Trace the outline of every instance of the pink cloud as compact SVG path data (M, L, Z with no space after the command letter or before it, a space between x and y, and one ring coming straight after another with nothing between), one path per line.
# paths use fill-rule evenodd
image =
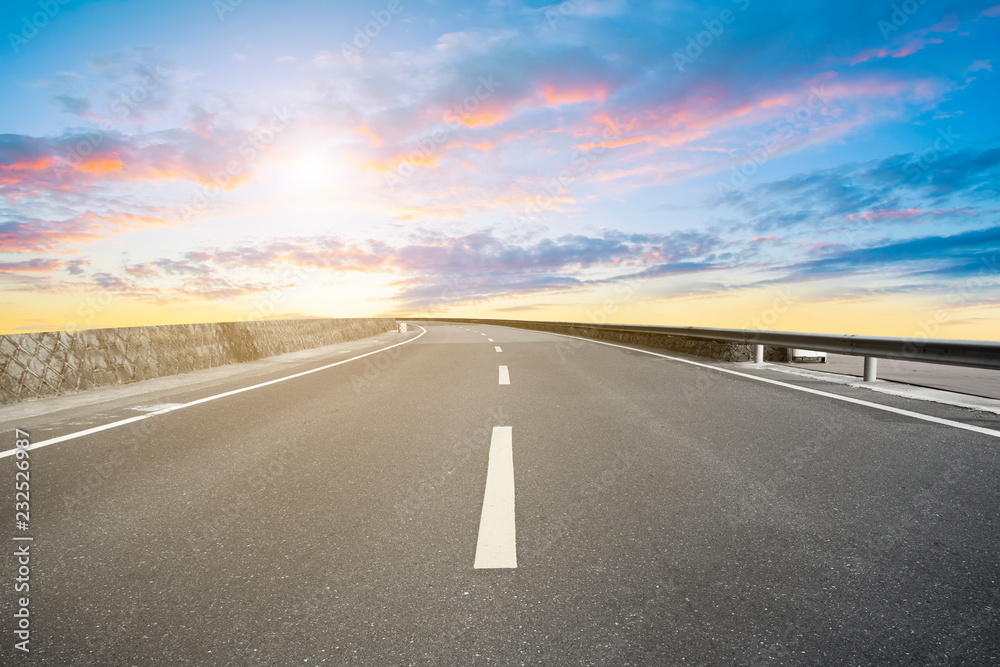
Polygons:
M853 221L858 220L874 221L883 220L908 220L925 215L925 210L914 208L893 210L889 209L874 211L868 211L858 214L849 214L848 219Z
M0 223L0 252L11 253L34 252L53 252L67 254L75 252L66 248L79 243L88 243L105 238L104 234L78 220L62 221L51 221L31 220L29 221L12 221Z
M0 152L0 185L4 185L3 197L11 201L17 201L24 197L35 197L54 192L80 192L90 187L119 182L181 180L233 189L247 182L252 177L252 165L237 149L240 139L245 139L246 135L230 133L213 135L207 138L191 130L172 130L139 138L103 133L68 135L54 139L9 135ZM225 172L226 165L234 159L241 165L240 171L217 184L217 175Z
M475 103L475 109L456 105L444 110L440 116L443 121L451 123L460 123L470 128L481 128L501 124L513 119L525 111L541 108L557 109L563 106L587 103L599 105L605 102L615 89L615 83L606 77L582 78L575 74L570 81L564 72L556 72L509 93L500 90Z
M10 253L33 252L52 252L62 254L75 254L73 246L95 242L106 238L113 234L142 228L171 224L171 218L152 214L156 212L165 213L153 207L148 214L129 213L112 210L105 212L84 211L72 218L59 221L52 221L32 219L16 220L0 223L0 252Z
M895 58L903 58L918 52L928 45L945 43L941 38L919 37L914 37L903 44L895 47L882 47L864 50L848 60L849 64L854 65L873 59L879 59L888 57Z
M505 110L485 110L463 114L457 121L470 128L483 127L487 127L505 122L515 115L512 108ZM446 115L444 120L453 120Z
M195 108L188 128L193 132L206 139L210 138L212 133L213 125L218 114L214 113L210 113L203 109L199 108Z
M961 25L957 15L951 14L932 26L919 30L912 31L899 37L894 45L865 49L847 60L851 66L874 59L890 58L903 58L918 52L929 45L943 43L943 39L926 37L931 33L951 33L957 31Z
M585 102L594 102L601 104L609 97L609 91L607 85L601 82L573 85L562 85L554 83L540 83L541 97L545 100L540 104L552 108L557 108L562 105L575 104Z
M957 31L961 25L957 14L950 14L936 24L935 24L924 30L916 31L916 34L925 34L933 32L938 33L948 33Z
M367 138L371 147L378 148L382 143L382 139L378 136L366 125L362 125L353 129L353 133Z
M14 272L49 273L56 270L69 267L72 264L69 262L46 258L36 258L31 260L8 262L0 262L0 271L5 273Z

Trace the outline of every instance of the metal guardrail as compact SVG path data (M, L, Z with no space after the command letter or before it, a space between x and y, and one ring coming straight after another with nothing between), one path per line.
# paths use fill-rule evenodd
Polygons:
M610 332L661 335L712 341L720 341L756 346L756 362L763 362L763 346L798 348L845 355L865 357L865 381L876 380L877 359L889 359L996 370L1000 370L1000 341L936 339L823 334L733 329L638 325L622 325L561 322L449 318L415 318L429 320L486 323L517 326L521 324L528 324L540 327L551 326L591 329Z

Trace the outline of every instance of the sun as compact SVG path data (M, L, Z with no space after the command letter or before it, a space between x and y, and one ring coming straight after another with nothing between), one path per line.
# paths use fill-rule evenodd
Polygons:
M309 181L319 181L330 175L332 170L328 160L318 154L311 153L300 156L291 163L291 170L296 177Z
M271 177L277 185L287 192L295 192L311 191L318 188L328 189L340 183L342 174L342 165L330 155L328 151L313 149L290 155L280 162L274 165Z

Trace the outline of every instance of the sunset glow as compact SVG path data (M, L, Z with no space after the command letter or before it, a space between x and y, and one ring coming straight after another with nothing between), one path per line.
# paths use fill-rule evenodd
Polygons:
M1000 12L995 2L914 3L914 12L894 12L893 2L649 2L578 0L551 5L525 0L482 2L407 0L395 14L379 3L181 1L170 3L68 2L31 32L38 2L6 3L0 69L0 294L3 333L73 328L272 318L420 315L618 322L979 339L1000 338L1000 132L997 125Z

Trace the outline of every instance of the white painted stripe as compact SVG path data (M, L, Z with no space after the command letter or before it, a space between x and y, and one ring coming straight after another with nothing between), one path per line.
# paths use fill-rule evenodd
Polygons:
M489 343L490 342L494 342L492 338L488 338Z
M499 385L510 385L510 381L508 369L507 365L499 365Z
M168 408L181 406L183 404L171 403L164 404L159 404L148 406L137 406L130 409L139 412L161 412Z
M26 449L32 450L78 438L154 417L158 415L182 409L207 402L300 377L338 366L400 346L413 342L425 334L426 330L418 325L413 325L421 328L421 333L414 338L347 359L320 367L246 387L199 399L183 404L172 404L162 409L142 415L125 419L42 441L34 443ZM0 452L0 458L13 455L17 449Z
M495 346L495 351L498 352L502 352L502 350L500 346Z
M514 483L512 441L512 426L498 426L493 428L489 457L487 476L474 564L475 569L502 568L516 568L516 533L514 503Z
M1000 438L1000 431L985 428L894 407L787 383L728 369L640 349L587 338L549 332L539 332L541 333L568 338L624 349L704 368L811 394L817 395L836 400L872 408L930 422Z

